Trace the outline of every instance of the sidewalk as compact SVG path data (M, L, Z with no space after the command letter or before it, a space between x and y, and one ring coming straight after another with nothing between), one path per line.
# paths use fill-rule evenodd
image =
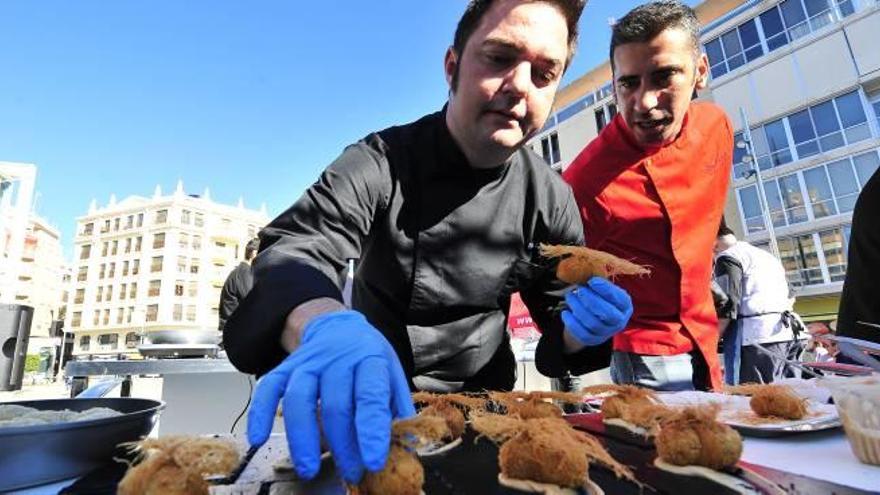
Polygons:
M54 382L30 384L26 383L21 390L13 391L0 391L0 403L19 401L45 399L64 399L69 398L69 389L63 380L59 380Z

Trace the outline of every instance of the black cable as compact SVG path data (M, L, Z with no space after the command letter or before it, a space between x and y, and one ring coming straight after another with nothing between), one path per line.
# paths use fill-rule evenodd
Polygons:
M230 434L234 434L234 431L238 423L241 419L250 406L253 392L253 376L247 374L247 377L249 388L248 398L246 404L241 412L234 421L230 430Z

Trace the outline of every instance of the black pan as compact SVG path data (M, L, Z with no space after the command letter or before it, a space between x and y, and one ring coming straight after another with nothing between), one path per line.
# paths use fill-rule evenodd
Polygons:
M117 447L121 443L135 441L149 434L155 425L160 411L166 406L160 401L132 398L91 398L87 399L58 399L11 402L2 404L15 404L43 410L64 410L81 411L97 407L105 407L124 413L120 416L90 420L31 426L0 427L0 492L49 483L80 476L123 455L123 451Z

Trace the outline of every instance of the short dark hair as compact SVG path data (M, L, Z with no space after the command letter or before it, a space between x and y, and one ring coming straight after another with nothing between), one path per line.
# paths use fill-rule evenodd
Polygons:
M460 58L469 39L479 26L482 19L490 9L495 0L471 0L465 10L457 25L452 48L456 54ZM541 2L551 4L561 12L566 21L568 33L568 52L565 67L567 69L576 51L578 35L578 22L587 0L525 0L529 2ZM457 65L452 78L452 89L456 89L459 64Z
M722 216L718 232L717 237L722 237L726 235L735 235L734 231L727 226L726 221L724 216Z
M245 254L245 259L249 260L253 258L256 254L259 249L260 240L257 236L246 243L244 254Z
M614 65L614 50L621 45L631 43L647 43L664 31L671 28L684 30L689 36L696 54L700 52L699 35L700 26L695 11L687 5L675 0L662 0L644 4L631 10L613 25L609 56L612 66Z

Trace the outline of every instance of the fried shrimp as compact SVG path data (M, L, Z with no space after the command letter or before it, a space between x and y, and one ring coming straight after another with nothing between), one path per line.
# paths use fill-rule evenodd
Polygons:
M720 406L713 406L691 407L685 408L662 422L655 441L659 457L664 461L677 466L694 465L704 466L716 470L732 466L738 461L742 452L742 440L739 434L729 426L718 422L716 418Z
M753 411L760 416L767 417L777 417L792 420L796 420L804 418L807 414L806 399L799 396L789 387L782 385L766 385L762 388L755 391L750 400L750 405Z
M118 486L118 494L125 495L160 494L183 495L208 494L208 486L203 477L209 475L227 475L239 464L239 453L237 448L231 441L214 438L182 436L170 436L157 439L149 439L124 445L137 454L135 461L128 469Z
M539 247L541 255L548 258L562 258L557 267L557 278L569 284L584 284L593 276L598 276L609 279L625 275L637 275L642 276L650 274L650 269L620 258L608 253L579 246L547 245L543 244Z

